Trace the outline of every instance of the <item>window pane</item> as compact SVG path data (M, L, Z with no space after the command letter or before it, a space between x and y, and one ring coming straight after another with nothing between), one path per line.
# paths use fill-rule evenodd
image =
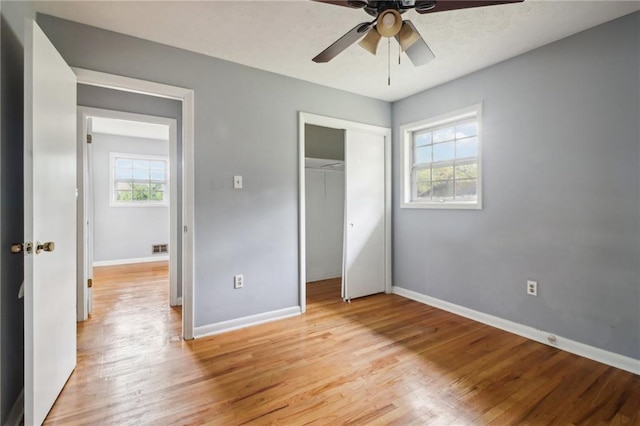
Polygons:
M456 138L459 139L478 135L477 126L477 121L472 121L470 122L465 122L461 123L456 126Z
M428 133L424 133L416 135L415 140L415 146L418 147L428 145L432 143L432 139L431 138L432 135L429 131Z
M453 140L455 135L454 128L453 126L445 128L433 132L433 142L436 143Z
M133 161L131 159L117 158L115 161L115 167L118 168L132 168Z
M458 140L456 146L456 158L464 158L475 157L478 155L477 152L478 144L477 137L474 137L466 139Z
M433 145L433 161L435 162L439 161L452 160L455 156L454 142L448 142L446 143L442 143Z
M470 179L468 180L456 180L455 185L455 193L457 199L462 199L466 198L468 199L472 199L476 198L477 194L477 179Z
M151 169L160 170L165 170L165 162L163 161L151 161L150 163L150 167Z
M151 180L160 181L164 181L165 179L165 177L164 170L160 171L161 170L151 170L150 173L150 178Z
M469 164L456 165L455 174L456 172L456 179L462 179L477 178L477 163L473 163Z
M453 198L453 181L442 181L440 182L434 182L433 189L433 198L437 200L438 199L448 199Z
M432 155L432 146L424 146L426 147L417 148L415 151L415 157L414 164L419 164L428 163L432 161L431 157Z
M116 196L116 200L119 201L131 201L132 199L132 192L130 191L117 191Z
M433 167L433 181L452 180L454 177L454 170L453 166L441 166L439 167Z
M420 199L431 199L432 185L430 182L416 182L414 187L415 191L414 189L415 198Z
M149 178L149 170L147 169L134 169L133 174L133 178L137 180L148 180Z
M432 180L431 179L431 167L426 167L428 168L424 168L416 169L414 173L414 181L419 181L423 182Z
M133 160L133 167L137 169L148 169L149 167L149 161L147 160Z
M149 198L149 184L134 183L133 194L133 200L138 201L144 200L148 200Z
M130 191L134 188L132 188L132 184L129 182L116 182L116 190L119 190Z
M164 199L164 193L161 191L151 191L150 194L150 200L153 201L163 201Z
M164 191L164 184L158 183L151 183L150 186L150 190L153 191Z
M131 179L133 175L133 170L131 169L118 169L118 167L115 171L115 178L118 179Z

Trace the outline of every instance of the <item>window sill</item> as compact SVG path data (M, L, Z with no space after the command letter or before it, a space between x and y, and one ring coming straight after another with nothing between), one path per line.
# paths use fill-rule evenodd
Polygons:
M403 209L426 209L449 210L482 210L482 204L480 201L476 202L424 202L414 201L412 202L402 202L400 208Z
M120 208L138 208L159 207L163 207L167 208L169 207L169 203L165 202L161 203L120 203L112 202L108 205L111 207Z

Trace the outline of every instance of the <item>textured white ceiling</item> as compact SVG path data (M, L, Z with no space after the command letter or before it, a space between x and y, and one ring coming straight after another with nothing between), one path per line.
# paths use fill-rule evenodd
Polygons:
M391 40L391 86L387 85L387 47L384 38L375 57L355 44L327 64L317 64L311 61L313 57L357 24L372 19L364 11L304 0L292 1L236 1L46 1L37 3L38 11L55 16L173 46L288 76L388 101L397 100L565 37L640 9L640 1L543 1L527 0L523 3L420 15L411 10L402 16L412 21L436 55L436 59L417 69L403 54L402 63L398 65L398 45Z

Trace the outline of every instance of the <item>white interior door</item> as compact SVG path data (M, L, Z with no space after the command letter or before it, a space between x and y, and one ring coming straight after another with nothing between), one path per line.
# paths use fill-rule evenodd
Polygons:
M25 292L25 383L24 390L25 425L32 425L42 423L76 364L76 77L34 21L29 21L26 28L25 59L24 215L25 242L33 242L33 252L25 256L24 288ZM48 245L49 251L36 249L40 243L53 242L55 246Z
M353 130L346 130L345 150L345 224L343 286L343 298L351 299L385 291L386 266L385 261L385 136Z
M92 118L87 118L87 133L84 144L86 148L86 163L85 191L84 208L86 209L85 216L86 220L85 235L86 239L85 244L85 252L86 256L84 264L87 280L92 283L93 278L94 242L94 202L93 179L93 167L92 144L86 143L86 139L92 136ZM86 281L81 284L85 290L84 300L87 314L92 314L93 289Z

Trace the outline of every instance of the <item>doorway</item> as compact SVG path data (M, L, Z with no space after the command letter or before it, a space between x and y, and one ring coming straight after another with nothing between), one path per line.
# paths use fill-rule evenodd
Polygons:
M181 182L179 191L174 189L173 193L180 193L180 197L173 197L173 200L179 201L179 207L174 207L180 216L178 222L171 224L172 232L175 232L175 241L181 240L181 251L178 264L173 270L180 274L182 286L182 339L189 340L194 338L194 317L193 313L194 239L193 232L194 214L193 210L194 200L194 175L193 171L194 155L194 90L83 69L73 68L78 84L130 93L140 94L159 98L174 99L180 102L182 119L181 134L182 146L180 150ZM79 265L85 265L85 224L87 220L87 212L84 206L84 196L83 179L79 179L78 213L78 249ZM78 271L78 320L87 319L88 277L81 267ZM78 135L86 134L86 129L82 128L84 120L78 120ZM78 175L84 176L84 163L79 163ZM86 148L86 142L78 145L80 151ZM78 152L78 158L84 158L84 152ZM170 175L175 176L179 174L170 169ZM171 216L178 220L178 214ZM173 164L178 165L176 160Z
M308 298L312 300L329 300L343 298L342 285L344 230L345 179L344 154L345 130L336 129L309 124L305 124L305 203L306 221L306 281Z
M104 267L139 264L138 270L145 265L150 269L168 267L167 298L171 306L181 305L181 290L178 278L178 268L180 255L177 236L178 218L177 125L174 119L85 107L78 107L79 143L82 147L80 172L84 219L78 226L84 228L83 239L78 241L78 275L86 275L88 283L85 298L78 301L78 320L84 320L92 312L94 273L94 267Z
M307 209L307 148L306 144L309 125L335 130L344 134L344 200L341 291L343 299L347 302L351 299L381 292L391 292L391 223L390 218L391 196L391 129L301 112L299 118L299 273L301 313L306 311L307 269Z

